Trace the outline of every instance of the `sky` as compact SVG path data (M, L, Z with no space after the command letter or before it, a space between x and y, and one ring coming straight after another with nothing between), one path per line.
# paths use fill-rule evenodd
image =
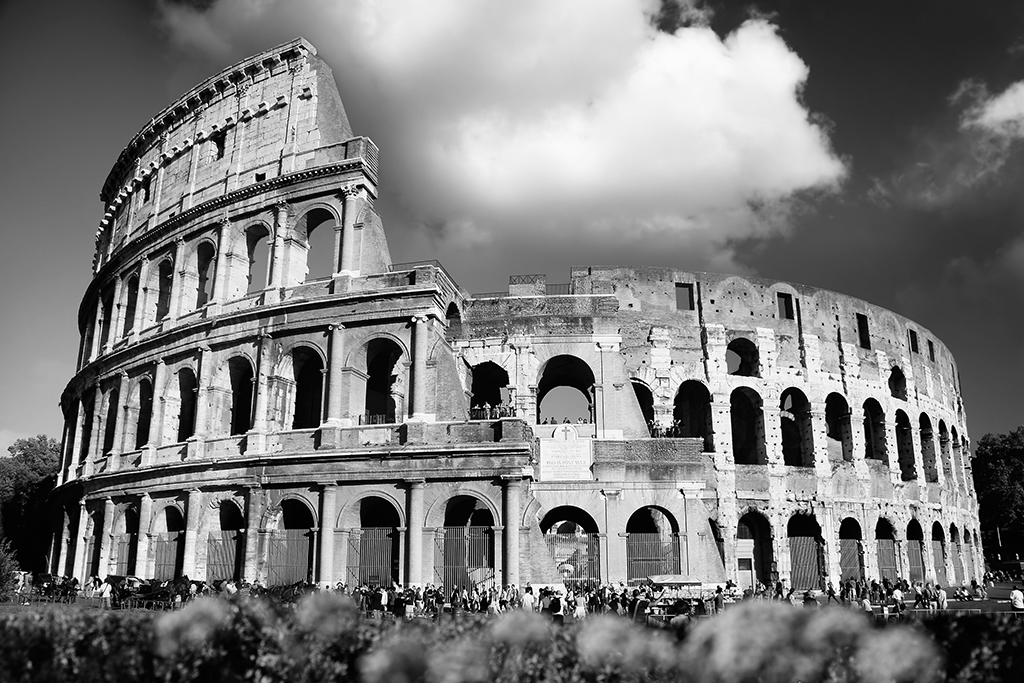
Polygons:
M22 436L61 435L60 393L72 375L78 342L77 310L90 276L101 185L121 149L149 119L191 86L241 58L302 35L332 67L355 133L371 137L381 149L381 212L395 262L435 258L469 291L502 291L511 274L546 273L551 283L567 282L571 265L649 265L763 276L831 289L892 309L929 329L950 348L959 365L970 436L1010 431L1024 422L1019 395L1024 382L1024 148L1024 3L1016 1L670 0L380 0L376 2L313 0L0 0L0 325L0 450Z

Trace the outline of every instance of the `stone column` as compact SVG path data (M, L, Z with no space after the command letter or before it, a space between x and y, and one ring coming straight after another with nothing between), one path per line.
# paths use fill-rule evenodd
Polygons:
M139 285L138 294L131 333L131 337L139 334L143 328L148 300L148 277L149 258L144 256L141 260L139 275Z
M93 468L90 460L94 460L101 456L100 449L102 445L102 393L100 384L96 383L94 390L94 405L92 419L92 426L90 434L90 443L88 447L88 456L83 464L83 476L88 476L92 474Z
M431 422L435 419L433 413L428 413L427 398L427 383L426 379L427 371L427 347L430 330L430 317L426 315L413 316L413 348L412 383L413 396L411 421L418 422Z
M280 202L275 205L275 224L274 234L271 272L269 280L269 288L274 289L287 286L286 275L284 268L286 261L284 251L285 233L287 229L288 211L288 202Z
M504 540L504 553L505 585L514 584L518 586L520 582L520 543L522 478L517 475L506 475L502 477L504 500L505 533Z
M56 575L66 575L68 571L67 566L68 553L70 544L73 540L70 536L70 528L64 524L65 510L63 506L59 507L60 522L59 528L60 532L56 545L57 559L57 563L52 569L52 573Z
M495 550L493 558L495 583L499 586L507 584L504 573L504 569L503 554L501 550L504 546L504 540L503 536L505 527L500 525L496 525L492 527L493 535L494 533L493 546Z
M264 452L265 444L268 406L269 400L267 375L269 363L269 357L271 341L268 335L261 333L259 337L259 350L256 376L254 380L256 385L255 406L251 430L247 439L246 452Z
M342 410L343 387L342 380L342 370L344 363L344 325L336 323L330 326L330 352L328 372L328 390L327 423L332 425L339 426L343 425Z
M407 514L408 562L406 581L411 585L418 586L423 584L423 532L425 511L424 506L424 479L406 479L409 489Z
M605 519L604 530L606 543L602 543L602 582L625 582L627 578L626 551L626 542L627 534L617 532L620 526L621 489L603 489L602 493L605 499Z
M196 559L197 537L199 532L202 500L202 492L197 488L189 489L186 516L186 526L184 546L182 572L191 578L195 578L196 568Z
M341 253L341 266L338 273L353 276L358 275L360 266L354 252L354 232L357 214L361 206L362 190L355 186L344 189L344 204Z
M350 533L349 529L340 528L335 530L335 543L337 561L336 565L341 574L340 581L347 584L349 583L348 561L349 537Z
M243 579L250 583L258 579L258 540L262 509L262 489L254 488L249 488L247 498L247 513L243 573Z
M111 497L107 496L103 500L104 505L103 510L102 530L100 538L100 545L98 575L104 579L109 573L112 538L113 518L115 511L115 507Z
M322 585L329 587L335 583L334 558L334 552L336 513L337 485L333 484L324 485L321 495L321 538L319 560L319 578Z
M213 365L210 348L207 344L199 347L197 360L199 367L196 397L195 418L195 441L202 442L209 433L208 424L208 411L209 393L213 379Z
M94 360L100 355L102 334L103 315L102 292L100 292L97 299L97 307L94 320L93 335L91 342L91 351L88 360L90 361Z
M73 479L78 477L81 472L79 468L84 450L87 447L83 440L83 432L85 420L85 407L83 403L82 396L79 396L75 430L73 441L70 461L68 465L68 480Z
M84 498L79 501L79 513L77 527L74 538L75 544L74 565L70 572L73 577L79 578L80 582L83 584L88 577L84 575L87 570L87 560L84 556L85 552L85 544L86 538L85 534L88 521L88 514L86 502Z
M142 578L148 578L150 573L149 568L149 552L151 536L150 531L152 516L152 499L149 493L142 493L140 497L139 514L139 529L136 544L136 572Z
M129 384L128 373L121 370L115 428L111 463L112 469L116 469L119 462L119 456L124 450L123 439L126 419L127 401L129 390Z
M109 353L115 340L119 338L119 332L122 328L123 322L122 316L123 312L123 307L121 303L122 280L119 275L114 278L114 294L112 300L111 310L108 315L111 319L109 324L107 337L104 346L104 353Z
M174 260L172 272L173 276L172 281L169 312L166 319L172 321L176 320L181 315L182 291L182 287L184 278L187 273L184 255L185 249L184 238L179 237L175 239Z
M148 439L146 449L148 457L144 457L143 464L151 464L155 458L156 449L160 446L162 435L162 427L165 399L166 365L163 359L157 359L153 385L153 399Z
M226 248L230 240L230 222L226 217L221 221L218 233L218 238L215 269L215 280L212 292L214 303L223 303L226 297L225 293L227 285L227 270L228 260L226 252Z

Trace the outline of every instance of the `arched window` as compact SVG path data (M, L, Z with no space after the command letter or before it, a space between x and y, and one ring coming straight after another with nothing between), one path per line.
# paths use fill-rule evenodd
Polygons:
M143 378L138 385L138 414L135 426L135 435L134 448L137 450L143 448L149 441L149 436L151 423L153 404L153 385L147 378Z
M113 534L116 545L116 560L115 574L119 576L135 575L137 560L137 542L139 530L139 519L136 510L129 507L124 510L118 522L117 527Z
M315 523L313 515L308 506L302 502L292 499L287 499L281 502L281 511L278 529L269 534L267 572L269 586L279 586L290 585L300 582L311 582L313 578L313 556L315 545Z
M645 423L650 431L651 435L655 435L654 412L654 399L651 390L644 384L636 380L631 380L631 385Z
M595 381L593 372L588 364L578 357L569 355L559 355L550 359L545 363L538 385L537 393L538 409L537 419L539 423L548 422L561 423L567 421L575 423L581 420L588 423L594 422L592 403L593 389Z
M860 524L854 519L847 517L840 523L839 538L841 581L853 580L858 581L864 577L863 554L861 543L862 539Z
M246 243L248 262L247 287L246 293L252 293L264 290L269 284L271 275L270 270L270 260L269 231L263 225L255 225L246 230Z
M112 288L104 292L101 298L100 304L101 308L101 328L100 343L101 349L107 345L111 339L111 333L114 323L114 292Z
M168 317L170 313L171 303L171 296L173 280L173 265L171 259L164 259L160 263L157 269L156 278L157 280L155 288L157 293L154 323L158 323Z
M139 281L139 275L133 274L128 279L125 287L124 300L124 319L121 332L122 337L128 336L133 329L138 299Z
M113 450L119 406L119 390L115 387L110 390L107 395L107 399L106 410L104 416L104 436L102 450L100 455L104 455L109 453Z
M295 402L291 429L305 429L318 427L321 422L324 366L319 354L307 348L299 347L292 351L292 363L295 385Z
M237 580L241 579L244 556L244 534L245 522L239 506L233 500L221 500L218 506L218 527L208 533L207 546L206 581L211 582L222 580Z
M198 388L194 372L189 368L183 368L177 372L177 379L179 403L179 410L177 422L177 438L176 442L181 443L194 435L195 431L196 401Z
M247 358L236 356L228 360L228 369L231 392L231 404L229 422L231 435L245 434L251 429L252 421L252 400L254 389L254 375L252 366Z
M214 298L216 259L216 251L211 243L204 241L198 245L196 252L197 278L195 305L197 309L205 305Z
M876 460L888 463L885 434L885 417L879 402L872 398L865 401L863 408L863 423L865 442L865 458L869 460Z
M939 450L942 467L945 478L951 483L955 483L952 465L951 467L950 436L946 423L940 419L938 428L939 434Z
M825 575L824 544L820 526L813 515L795 514L790 518L787 528L789 540L791 564L791 587L797 590L808 590L820 588L820 578Z
M350 530L347 575L349 585L390 586L400 580L400 530L401 524L399 514L391 502L378 496L368 496L359 501L359 529Z
M727 368L729 375L760 377L759 355L757 347L750 339L739 337L728 344L726 354Z
M730 398L731 408L731 419L734 461L738 464L767 464L764 437L764 423L761 397L751 389L742 387L733 391Z
M853 460L853 450L851 416L850 408L845 398L837 393L830 393L826 399L826 420L829 455L829 459L833 461L844 461L848 462Z
M877 551L879 578L887 578L891 581L895 581L899 573L895 545L895 536L893 527L890 521L884 518L879 518L875 530L875 535Z
M741 517L738 523L736 536L737 582L741 589L753 588L756 582L771 586L772 578L772 568L774 561L771 526L765 517L756 512L748 512Z
M154 551L155 557L154 578L159 581L173 580L181 576L183 564L185 525L181 512L174 505L168 505L158 514L154 524Z
M780 400L780 423L784 464L791 466L798 466L809 467L814 465L813 434L810 405L805 395L799 389L789 388L782 393Z
M674 425L680 437L695 437L704 439L704 452L714 452L713 430L711 404L711 396L706 386L701 382L694 380L688 380L681 384L675 398L673 415Z
M554 569L566 585L578 590L588 587L596 587L601 583L600 564L600 536L597 524L589 514L580 508L569 506L559 506L548 511L540 522L540 526Z
M680 550L677 521L667 510L652 506L646 506L633 513L629 519L626 526L627 540L627 578L631 586L646 581L649 576L668 574L678 574L680 570Z
M888 383L891 397L906 401L907 397L906 379L904 374L901 369L897 367L893 367L890 373Z
M398 421L400 413L399 402L402 397L395 391L398 380L398 361L402 355L402 351L396 343L388 339L373 339L368 343L366 352L367 372L365 399L365 415L363 420L364 424L390 424Z
M450 341L461 336L462 321L461 312L456 304L453 300L447 307L445 316L446 320L446 338Z
M80 444L79 463L84 463L91 455L92 428L94 419L95 405L95 389L88 389L82 396L80 400L83 411L83 417Z
M488 585L494 579L494 539L493 528L495 521L491 512L480 499L468 495L456 495L446 503L440 551L435 554L435 577L446 589L463 588L470 590L478 586Z
M935 579L941 586L949 586L945 565L946 553L945 534L942 525L938 522L934 522L932 528L932 546L933 560L935 572Z
M909 418L902 410L896 410L896 430L898 461L903 481L917 480L917 475L914 454L911 426Z
M938 482L938 475L935 452L935 447L932 427L930 419L926 414L922 413L919 419L922 461L925 474L925 478L926 482L933 483Z
M472 419L491 419L501 417L509 417L513 416L509 386L509 377L505 369L493 362L487 361L472 367L471 402L470 406Z
M908 523L907 532L907 554L909 566L910 582L924 581L924 539L922 530L917 520L913 519Z
M330 277L340 269L340 265L335 262L336 222L333 215L324 208L316 208L304 214L296 223L296 232L306 238L306 272L304 281L308 282L313 280Z

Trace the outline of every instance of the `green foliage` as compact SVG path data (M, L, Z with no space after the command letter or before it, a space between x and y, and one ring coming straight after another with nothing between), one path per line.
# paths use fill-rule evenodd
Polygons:
M979 515L982 528L993 529L997 526L1024 531L1024 425L1006 434L986 434L978 443L973 468L973 473L979 504Z
M60 445L56 440L43 435L32 438L20 439L8 448L12 457L0 459L0 537L8 539L22 567L30 571L44 569L47 535L45 527L45 509L46 499L55 484L60 462Z
M0 541L0 601L9 599L16 585L16 581L15 572L19 571L19 567L13 551L8 540L4 539Z
M955 616L946 614L939 614L925 621L921 625L932 637L942 651L946 653L945 680L950 683L965 683L977 681L1024 681L1024 620L1004 615Z

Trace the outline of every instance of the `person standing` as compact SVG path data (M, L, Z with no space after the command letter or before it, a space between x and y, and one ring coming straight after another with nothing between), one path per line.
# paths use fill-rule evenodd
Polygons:
M1014 585L1010 593L1010 606L1013 611L1024 611L1024 594L1018 586Z
M947 609L948 605L948 597L946 592L940 584L936 584L935 589L936 595L937 609L941 611Z

